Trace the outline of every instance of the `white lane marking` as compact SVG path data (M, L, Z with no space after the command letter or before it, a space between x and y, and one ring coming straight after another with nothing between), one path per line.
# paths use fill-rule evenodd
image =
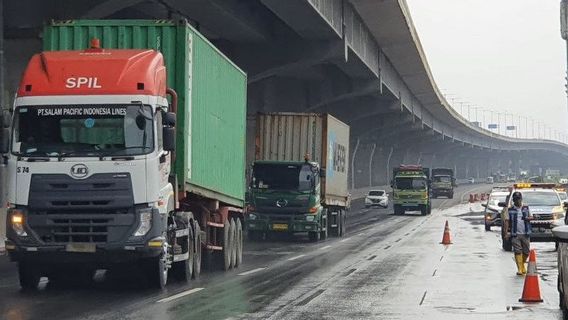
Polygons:
M332 247L330 246L332 245L329 245L319 248L319 250L324 250Z
M244 272L238 274L239 276L243 276L255 273L266 269L266 267L260 267L262 268L258 268L254 269Z
M365 232L362 232L357 235L362 236L366 234Z
M304 254L299 255L294 257L292 257L286 260L290 261L293 261L303 257L307 255Z
M346 238L339 241L340 242L345 242L350 240L352 238Z
M192 288L194 289L187 290L177 294L171 296L166 298L161 299L156 302L160 303L167 302L186 296L200 291L204 289L205 288Z

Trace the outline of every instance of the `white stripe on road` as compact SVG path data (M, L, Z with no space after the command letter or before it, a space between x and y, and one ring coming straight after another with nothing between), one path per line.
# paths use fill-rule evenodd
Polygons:
M362 236L366 234L365 232L362 232L357 235Z
M265 267L260 267L262 268L258 268L254 269L244 272L238 274L239 276L243 276L255 273L263 270L267 268Z
M195 288L188 290L163 299L156 301L159 303L167 302L183 297L200 291L204 289L205 288Z
M339 241L340 242L345 242L350 240L352 238L346 238Z
M330 246L332 245L329 245L319 248L319 250L324 250L332 247Z
M286 260L290 261L293 261L303 257L307 255L304 254L299 255L294 257L292 257Z

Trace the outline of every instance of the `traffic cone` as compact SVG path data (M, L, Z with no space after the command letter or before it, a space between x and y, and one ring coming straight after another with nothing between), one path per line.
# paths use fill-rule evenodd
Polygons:
M518 300L521 302L543 302L540 293L539 280L537 272L536 259L536 253L534 249L532 249L529 256L528 269L525 279L523 292L522 297Z
M479 201L479 195L478 194L474 194L474 201L477 202Z
M470 194L469 197L469 202L472 203L474 202L474 198L473 194Z
M441 244L448 245L452 244L450 235L450 231L448 221L446 220L443 236Z
M481 194L481 199L479 200L484 201L486 200L486 194L484 193Z

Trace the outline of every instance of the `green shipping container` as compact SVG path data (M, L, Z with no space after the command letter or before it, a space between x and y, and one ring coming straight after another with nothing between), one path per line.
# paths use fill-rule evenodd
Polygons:
M179 97L178 108L176 172L186 191L222 201L233 206L243 207L245 184L245 164L246 74L210 43L207 39L185 22L174 22L166 20L71 20L54 22L46 26L44 33L44 50L80 50L88 48L91 38L100 38L102 48L108 49L155 49L163 54L167 70L167 78L168 86L176 90Z

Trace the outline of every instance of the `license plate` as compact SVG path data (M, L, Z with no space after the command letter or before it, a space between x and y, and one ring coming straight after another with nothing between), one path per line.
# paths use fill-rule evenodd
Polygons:
M286 224L273 224L272 227L273 230L288 230L288 225Z
M92 243L71 243L66 245L66 252L70 252L93 253L96 252L96 244Z

